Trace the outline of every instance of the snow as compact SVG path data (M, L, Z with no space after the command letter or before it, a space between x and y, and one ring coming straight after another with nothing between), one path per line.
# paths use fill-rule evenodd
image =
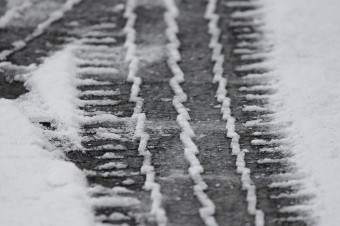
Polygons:
M112 188L103 187L102 185L96 185L91 187L88 190L89 193L93 195L97 194L108 194L106 195L113 194L115 195L120 194L130 194L135 192L124 187L116 186Z
M77 59L77 63L80 65L85 65L83 64L87 65L85 64L96 66L102 66L111 67L113 66L115 62L114 62L110 60L100 59L101 60L94 59L88 60L90 59Z
M101 100L81 100L78 105L79 106L86 106L84 105L89 106L114 106L121 102L119 101L107 99L103 99Z
M113 213L108 216L104 215L100 215L96 217L96 219L101 221L108 220L116 221L123 220L129 220L132 218L130 217L118 212L115 212Z
M101 29L113 29L117 27L117 25L111 22L109 23L104 23L93 25L92 28ZM119 7L123 6L123 10L125 6L120 4L117 4L116 7L121 6ZM104 37L104 39L108 39L109 41L109 39L114 40L114 38Z
M77 106L80 104L77 98L78 94L77 87L77 80L76 65L73 54L73 46L68 46L45 60L43 64L35 71L27 75L25 84L26 88L30 90L28 94L21 96L18 101L21 102L21 107L25 113L32 121L37 122L46 121L55 124L58 136L70 139L70 144L76 147L80 147L81 140L78 134L78 131L80 126L78 117L81 113Z
M93 137L83 138L83 141L101 140L117 140L125 142L129 140L127 139L122 137L122 135L113 133L98 133Z
M112 171L108 172L101 172L90 170L84 170L84 173L88 176L93 176L106 178L109 177L123 177L127 176L127 173L121 170Z
M119 91L117 90L85 90L87 91L83 91L79 94L82 96L115 96L119 94Z
M265 59L265 63L250 64L236 68L237 71L274 70L274 74L251 74L243 78L250 81L265 80L274 75L279 81L275 84L264 84L241 87L241 92L278 91L273 95L246 94L247 100L269 99L275 112L275 122L251 121L244 123L246 127L293 124L285 130L288 143L292 143L293 161L307 178L275 182L269 186L275 188L295 186L303 188L302 193L316 195L308 206L294 206L282 208L280 212L309 211L316 217L320 226L337 225L339 221L340 199L339 182L337 174L340 170L340 147L337 136L340 131L340 79L337 73L340 69L338 61L340 54L340 29L336 23L340 18L338 11L340 4L337 0L286 0L243 1L232 1L225 4L232 8L243 8L256 7L265 4L264 8L233 13L233 18L259 18L264 11L268 40L274 47L271 52L257 53L254 47L268 48L264 42L254 46L252 42L262 38L260 34L238 35L252 41L240 43L234 54L241 54L241 60ZM85 175L71 163L64 161L62 151L56 149L52 152L45 149L49 147L46 135L72 139L67 141L74 146L80 146L79 129L81 123L92 123L125 120L112 115L103 115L83 119L77 107L86 104L116 105L115 100L91 101L79 101L76 96L85 95L105 96L118 94L114 91L89 91L81 93L75 89L77 85L106 85L111 83L88 79L78 80L76 74L118 74L118 69L90 67L78 69L76 65L90 63L94 65L113 66L113 62L74 59L74 47L70 46L47 59L36 69L34 65L21 76L30 92L13 101L0 99L0 178L3 185L0 189L0 225L92 225L94 220L90 205L139 205L138 199L119 196L112 190L116 196L90 200L87 194ZM176 18L179 13L174 1L168 0L166 6L165 20L168 26L166 33L169 43L167 47L169 55L168 64L174 76L169 82L175 94L173 104L178 113L177 122L181 128L181 140L184 145L186 158L190 164L189 173L195 182L194 191L202 205L200 213L207 225L215 225L214 212L216 207L204 192L207 186L200 175L204 170L196 156L199 151L192 139L196 135L189 124L190 116L184 105L187 97L180 85L184 80L184 75L178 64L181 58L179 50L180 43L177 37L178 29ZM154 181L155 173L151 161L151 153L146 149L149 136L145 131L146 116L142 112L143 100L139 95L142 79L137 76L139 61L137 54L135 23L138 17L134 12L136 1L130 0L127 4L125 15L128 21L124 30L127 37L125 45L127 50L126 61L129 65L128 81L132 82L130 101L136 103L133 119L137 121L135 137L140 140L138 151L144 158L142 171L146 176L145 189L151 191L152 205L151 213L156 217L159 225L166 225L166 216L161 204L162 197L159 184ZM247 150L240 148L238 135L235 128L235 120L230 113L230 100L227 96L227 78L223 78L223 62L222 46L219 42L220 30L217 25L220 18L214 13L217 1L209 0L205 17L209 19L210 47L212 51L214 82L219 84L216 96L220 104L223 117L227 122L228 137L232 139L231 148L236 158L237 173L241 174L242 186L247 192L248 212L256 216L255 225L264 225L263 211L256 209L256 189L251 179L251 173L244 160ZM13 52L25 47L26 43L43 33L48 26L62 17L64 13L80 0L69 0L46 20L40 23L35 31L24 40L15 41L13 50L0 52L0 58L4 59ZM82 40L77 49L90 51L94 49L105 53L94 53L90 57L108 57L112 49L101 46L94 47L85 43L103 44L116 42L99 31ZM17 5L0 18L0 27L4 27L23 10L31 6L31 0L22 5ZM95 175L104 177L127 176L124 171L103 172L87 171L87 175ZM98 170L118 169L128 167L120 162L109 162L98 167ZM43 121L51 122L56 131L44 132L34 124ZM282 141L254 139L251 145L281 145ZM120 135L110 132L97 133L97 138L122 139ZM262 21L257 20L230 24L231 26L250 25L262 26ZM243 111L267 111L267 108L249 105L243 107ZM287 151L283 146L264 148L260 152L272 152ZM113 153L106 153L101 159L118 159L122 157ZM103 145L102 149L127 150L123 146ZM264 159L257 162L261 164L279 163L280 159ZM124 218L121 213L113 213L111 219ZM112 24L103 24L101 28L115 28ZM133 180L127 180L125 184L132 184Z
M90 200L87 191L87 185L85 174L72 163L65 161L64 151L81 147L79 133L80 124L84 120L78 107L80 103L77 98L79 94L76 87L78 83L77 74L77 66L74 54L74 47L70 45L46 58L42 64L38 66L33 65L23 69L24 73L11 79L24 81L25 87L30 91L13 101L0 99L0 166L2 186L0 190L0 219L0 225L16 226L25 225L31 226L42 225L94 225L94 217ZM50 122L53 130L43 130L40 122ZM8 68L17 66L6 63L1 64ZM50 144L51 139L59 142ZM60 148L54 147L61 144Z
M235 68L236 71L243 72L257 70L262 70L266 71L269 70L269 66L265 63L253 63L255 64L250 64L239 66ZM254 56L253 53L252 56Z
M272 159L267 158L259 160L256 162L259 164L270 164L281 163L285 162L285 160L277 159Z
M145 125L146 117L144 113L138 114L135 136L140 139L138 150L139 155L144 156L143 164L141 170L142 173L146 175L146 179L144 184L144 188L149 191L151 191L151 198L152 202L151 209L151 215L154 216L157 222L160 226L167 224L167 218L166 213L162 206L162 199L161 188L159 184L155 182L155 171L152 165L151 160L152 155L147 149L147 143L149 139L149 135L144 131Z
M276 188L293 187L301 187L302 185L302 181L300 180L294 180L290 179L289 181L275 182L269 185L270 188Z
M251 141L251 144L254 145L274 145L281 144L285 143L285 140L283 139L274 139L267 141L269 140L255 139Z
M264 112L268 111L268 109L261 107L260 107L256 105L244 105L242 109L242 111L249 112Z
M338 225L340 221L340 192L339 188L340 156L340 144L339 140L340 128L340 79L339 75L340 67L339 59L340 55L340 28L338 24L340 17L338 10L340 6L339 0L284 0L264 0L266 28L270 32L269 39L274 45L272 54L271 66L280 79L277 85L277 93L270 101L277 111L276 118L277 122L292 122L291 127L287 129L288 137L294 145L291 150L295 154L293 160L304 174L308 175L305 183L306 189L314 192L316 196L311 203L313 215L318 219L317 224L321 226Z
M114 153L105 153L105 154L99 157L96 158L103 159L109 159L111 160L116 159L123 159L124 157L120 155L118 155Z
M267 99L271 96L269 95L264 95L254 94L256 95L252 94L249 94L245 95L245 96L248 101L251 100L258 100Z
M106 114L102 114L89 117L82 118L81 122L84 124L89 124L94 123L92 124L99 123L104 123L115 122L125 120L127 120L123 118L119 118L116 116L111 114L105 113Z
M95 52L101 52L103 54L109 54L115 51L116 49L116 47L110 47L106 45L88 44L84 43L80 41L75 43L77 43L77 48L82 51ZM107 37L109 35L102 32L99 32L99 34L101 34L105 37Z
M91 146L91 150L114 150L125 151L128 149L124 146L122 145L118 145L106 144L108 145L103 145L96 148L92 147Z
M234 1L226 2L225 5L230 8L243 8L254 7L261 6L262 5L260 1L256 0L252 0L254 1Z
M100 75L104 74L113 75L120 73L119 72L118 70L114 68L98 67L83 67L76 70L82 75Z
M82 38L80 41L85 44L91 43L92 44L113 44L117 42L115 38L109 37L105 37L101 38ZM105 28L108 26L102 26ZM116 25L112 26L114 28L115 26ZM109 23L108 25L110 25Z
M122 182L124 185L131 185L135 183L136 182L132 179L127 179Z
M112 196L108 197L106 196L98 197L91 199L92 205L96 207L101 208L110 207L108 208L117 207L128 207L135 206L140 204L140 202L138 199L131 197L120 196L116 195L117 196Z
M48 146L48 142L44 137L43 131L39 128L33 125L20 109L21 102L0 99L0 172L1 187L0 190L0 225L13 226L18 226L25 225L30 226L45 225L58 226L62 225L83 226L88 226L93 225L94 221L89 198L86 191L87 184L84 176L80 170L73 164L62 159L63 153L59 150L49 151L43 148Z
M288 194L284 193L277 195L273 195L269 197L272 199L278 199L293 198L299 198L304 196L307 197L311 195L312 194L302 192L298 192L293 194Z
M101 170L119 169L123 169L127 168L127 165L121 162L109 162L102 165L98 165L100 166L96 167L96 169Z
M273 87L269 85L255 85L257 86L245 87L241 87L240 86L239 91L268 91L273 90Z
M287 153L290 149L286 147L288 146L278 146L280 147L270 148L264 148L260 149L260 152L274 153L277 152L282 153L286 152Z
M77 85L80 86L87 86L102 85L108 85L112 84L111 82L103 81L99 81L92 79L78 79L77 81Z

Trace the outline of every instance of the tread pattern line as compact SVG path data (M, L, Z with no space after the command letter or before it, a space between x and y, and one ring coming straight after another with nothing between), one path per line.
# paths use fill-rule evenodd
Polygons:
M136 103L132 117L132 119L137 119L137 124L135 134L136 138L140 139L138 150L139 154L144 157L143 166L142 164L141 172L146 175L146 180L144 185L144 189L151 192L152 205L151 208L151 216L155 216L158 226L165 226L167 223L166 213L162 206L162 199L161 188L159 184L155 182L155 170L151 163L152 155L147 149L147 143L149 139L149 134L145 131L146 115L142 111L144 99L138 96L140 91L140 86L142 82L142 78L135 76L137 75L139 59L136 55L136 51L137 47L135 43L136 36L135 23L137 19L137 16L134 12L137 2L136 0L129 0L126 6L126 10L124 16L128 19L124 30L126 33L126 41L124 45L127 49L127 54L125 59L129 64L129 71L127 79L128 81L133 82L131 89L130 101Z
M229 97L227 97L227 78L223 78L224 68L223 70L224 56L222 53L223 46L219 41L221 31L218 26L219 15L215 13L217 4L217 0L208 0L205 17L209 22L208 25L208 31L211 36L211 40L208 47L212 49L212 61L214 62L213 73L214 75L213 82L218 84L218 89L216 93L217 101L222 104L221 112L223 115L222 119L227 121L227 137L231 139L231 144L232 154L237 156L236 163L237 173L241 174L242 189L247 191L247 196L246 200L248 204L248 213L255 216L255 226L261 226L265 225L264 214L262 210L256 208L257 200L256 191L256 187L253 182L250 175L251 173L250 169L246 167L245 156L247 150L245 149L241 150L239 140L240 136L235 129L235 118L232 116L230 107L231 101Z
M175 94L172 103L178 113L177 118L177 122L181 129L180 138L184 146L185 156L190 165L189 169L189 173L192 179L195 183L194 188L193 186L195 196L197 197L202 206L199 211L201 217L205 224L209 226L216 226L218 225L214 216L215 212L215 205L205 192L208 187L201 174L204 170L196 155L200 152L192 139L196 136L189 123L190 116L183 103L187 101L187 96L184 92L180 84L180 83L184 82L184 74L177 62L181 61L181 56L179 50L180 42L177 37L179 30L176 19L179 15L179 11L173 0L164 0L165 4L167 10L164 15L164 19L167 25L166 34L169 41L167 45L168 55L167 63L173 75L169 82L172 89Z

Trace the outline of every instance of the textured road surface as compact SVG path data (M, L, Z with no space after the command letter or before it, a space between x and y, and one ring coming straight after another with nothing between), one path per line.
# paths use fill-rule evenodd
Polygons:
M78 97L84 104L80 109L88 116L94 118L103 114L117 116L119 120L106 121L90 120L84 124L80 132L83 138L83 149L68 151L67 157L86 173L92 190L91 195L100 198L110 198L113 194L107 190L114 188L126 199L129 205L109 204L99 201L95 207L99 222L115 225L125 223L129 225L157 225L157 221L149 215L152 202L150 194L144 187L145 175L141 173L144 158L138 154L139 139L134 136L136 121L132 119L135 103L130 101L132 83L125 79L130 70L124 59L126 52L124 45L126 39L124 10L123 5L127 2L122 0L83 0L59 20L48 27L44 33L28 43L26 47L15 52L4 60L16 65L40 64L43 59L74 40L84 40L77 51L77 58L83 61L78 68L115 68L119 70L119 74L99 73L94 69L81 74L78 88L82 94ZM310 198L294 195L298 190L297 184L288 182L294 179L294 168L289 162L289 151L285 145L283 135L278 132L285 126L271 124L271 112L267 105L267 97L275 91L268 84L271 80L264 68L252 66L262 62L261 53L269 50L262 38L261 26L251 17L236 17L235 12L255 11L257 6L250 1L233 1L221 0L216 2L216 12L220 17L217 24L221 31L219 42L222 46L224 77L228 78L227 95L231 101L230 109L235 121L236 130L240 137L239 143L242 150L246 148L245 162L251 173L251 179L256 188L257 208L265 213L265 225L306 225L304 214L288 207L299 205ZM209 46L211 36L208 32L208 20L204 17L207 5L206 0L179 0L175 1L180 14L176 19L179 31L177 36L181 44L179 50L182 58L178 65L184 73L185 81L180 85L187 96L187 101L183 103L191 117L190 125L196 135L192 139L199 151L197 157L204 170L201 175L209 188L204 191L216 207L214 217L218 225L261 225L249 210L247 200L251 198L242 187L242 177L236 170L237 157L231 153L231 139L227 137L226 121L222 120L221 105L215 96L219 84L213 82L212 50ZM142 80L139 96L145 100L142 110L146 117L145 131L150 135L146 148L151 152L155 174L155 181L160 185L163 198L162 205L168 219L168 225L208 225L200 214L201 203L193 191L195 183L188 172L189 166L180 137L181 129L176 120L177 114L172 102L175 94L168 83L173 76L168 64L168 56L165 14L167 10L162 1L139 1L134 10L137 17L135 23L137 55L140 59L138 75ZM4 77L16 72L9 70L0 70L0 98L15 98L27 92L22 83L18 82L9 83ZM21 40L33 31L34 27L21 28L0 28L0 52L11 48L12 40ZM109 37L117 41L112 43L97 40ZM125 214L118 218L108 217L113 213ZM86 79L92 79L97 82L85 83Z

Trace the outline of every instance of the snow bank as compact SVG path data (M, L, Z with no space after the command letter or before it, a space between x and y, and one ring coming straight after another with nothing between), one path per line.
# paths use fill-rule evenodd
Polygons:
M271 64L274 71L280 77L277 86L278 92L271 100L277 111L276 117L278 121L288 121L293 123L288 132L293 144L294 160L302 171L308 175L307 189L314 192L316 196L312 207L319 220L318 224L322 226L338 225L340 221L339 211L340 207L340 179L338 175L340 171L340 144L339 140L340 128L340 61L340 28L338 24L340 20L339 8L340 4L339 0L264 0L266 16L267 28L271 31L270 38L274 43L273 58Z
M0 191L0 225L13 226L46 226L44 225L55 226L66 225L73 226L89 226L94 224L94 221L89 198L86 192L86 181L84 176L78 168L72 164L61 159L58 151L50 152L42 148L46 142L43 138L42 130L34 126L19 109L16 101L0 99L0 177L1 184Z

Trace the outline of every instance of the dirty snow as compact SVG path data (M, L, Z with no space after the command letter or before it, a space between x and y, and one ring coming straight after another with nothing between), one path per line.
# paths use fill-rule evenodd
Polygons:
M308 175L306 189L315 193L316 197L312 204L313 213L317 218L319 226L339 225L340 219L339 211L340 207L340 179L339 175L340 169L340 144L339 140L340 128L340 45L340 29L339 25L340 17L339 11L340 5L339 0L264 0L266 16L267 28L270 32L269 37L274 44L273 57L271 64L275 74L279 75L279 81L277 85L278 93L271 100L277 111L276 117L278 121L293 122L288 130L290 138L294 144L292 149L295 155L293 159L304 173Z

